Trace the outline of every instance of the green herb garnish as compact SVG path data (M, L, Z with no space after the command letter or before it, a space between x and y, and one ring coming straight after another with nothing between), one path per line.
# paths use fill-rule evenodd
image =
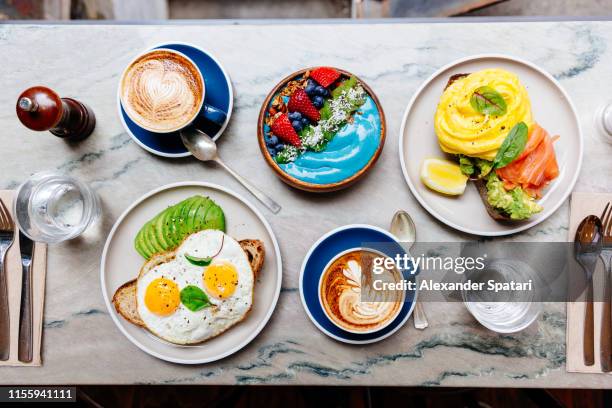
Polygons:
M493 167L496 169L504 167L509 164L519 156L523 151L526 145L528 137L528 127L524 122L520 122L512 128L499 149L493 163Z
M211 257L204 257L202 258L193 256L186 254L185 253L185 258L192 264L196 266L207 266L211 263L213 258Z
M494 89L488 86L482 86L475 90L470 99L470 103L474 110L482 114L500 116L505 114L507 110L507 106L503 96Z
M184 255L187 260L192 264L196 266L206 266L210 265L212 261L221 251L224 245L224 239L225 235L223 235L222 238L220 247L216 254L213 255L208 257L197 257L187 254Z
M181 290L180 295L180 299L182 304L191 311L195 312L212 305L209 300L208 296L198 287L193 285L189 285Z

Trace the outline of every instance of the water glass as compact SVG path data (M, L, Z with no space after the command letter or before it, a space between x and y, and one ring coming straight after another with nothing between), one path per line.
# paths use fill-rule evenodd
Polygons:
M57 243L71 239L80 235L97 220L100 214L100 207L97 195L90 187L75 178L50 172L42 172L34 175L27 180L18 188L16 198L14 202L14 212L18 226L24 234L36 242Z
M474 283L484 283L483 290L470 290L462 291L463 301L470 313L484 326L493 331L500 333L513 333L524 329L536 320L541 310L541 300L538 292L539 284L536 273L529 265L524 262L508 259L499 259L490 261L482 271L473 271L468 275L464 275L464 282L469 279ZM496 293L487 289L487 283L491 280L498 283L525 282L532 281L532 290L526 291L502 291Z

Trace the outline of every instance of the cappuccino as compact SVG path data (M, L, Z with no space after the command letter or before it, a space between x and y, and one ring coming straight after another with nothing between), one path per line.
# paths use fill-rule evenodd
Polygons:
M383 255L364 249L355 249L342 254L328 265L321 278L320 285L320 298L322 306L326 314L335 325L347 331L355 333L369 333L382 329L392 322L401 310L404 298L404 291L378 291L373 288L373 280L381 280L385 282L401 282L401 274L396 268L388 269L380 274L373 274L372 270L374 259Z
M171 50L160 49L149 52L137 58L125 71L122 78L120 88L120 96L124 110L135 123L147 130L159 133L166 133L179 130L190 124L198 114L203 104L205 88L201 73L191 60L179 53Z

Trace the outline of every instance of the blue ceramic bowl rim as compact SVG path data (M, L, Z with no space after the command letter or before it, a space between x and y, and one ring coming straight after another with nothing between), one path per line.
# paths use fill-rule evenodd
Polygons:
M385 235L396 243L400 242L393 234L381 228L367 224L348 224L334 229L328 232L318 239L311 247L305 256L301 266L299 278L299 289L300 297L303 307L312 323L322 332L328 336L338 341L350 344L368 344L377 342L385 339L392 335L403 327L413 312L418 296L418 290L414 291L414 295L409 309L404 318L390 331L378 337L364 340L354 340L341 337L330 332L318 323L310 311L304 295L303 282L305 270L308 262L314 251L318 248L320 244L328 238L342 231L353 229L369 229ZM394 322L390 324L395 324L395 320Z
M180 45L193 48L196 50L205 54L216 63L226 80L228 86L229 96L229 100L227 118L224 124L213 138L216 141L222 135L229 123L233 111L234 97L234 92L232 83L228 73L214 54L203 48L188 42L178 41L164 41L150 46L136 55L126 66L126 68L137 58L154 49L174 45ZM187 157L193 155L189 151L182 153L167 153L153 149L142 142L135 136L129 128L121 111L122 107L120 97L121 77L117 87L117 111L122 125L125 131L135 143L145 150L153 154L164 157L173 158ZM123 76L124 69L121 74Z
M340 181L324 184L319 184L301 180L291 175L281 168L279 164L275 161L268 151L265 144L264 137L265 120L268 113L268 109L275 95L289 82L299 76L301 76L307 71L317 68L316 66L301 69L290 74L277 83L267 95L260 109L257 124L257 135L261 153L267 163L274 171L277 176L286 183L296 188L307 191L316 192L322 192L333 191L349 187L370 172L380 158L387 138L387 126L386 117L383 109L382 104L373 90L368 84L359 77L351 72L328 65L338 71L343 75L348 77L353 76L357 78L375 104L379 113L381 126L380 138L377 149L365 166L350 176Z

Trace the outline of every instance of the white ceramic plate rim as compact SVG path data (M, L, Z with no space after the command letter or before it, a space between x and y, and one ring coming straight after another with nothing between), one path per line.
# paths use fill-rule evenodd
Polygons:
M514 234L528 229L542 222L552 215L567 199L576 184L582 165L584 145L584 139L582 130L575 106L566 91L556 79L546 71L534 64L521 58L502 54L478 54L456 60L440 68L425 81L413 95L404 113L400 130L399 145L399 154L403 175L413 195L421 205L434 217L445 224L453 228L466 233L483 236L502 236ZM443 72L457 65L479 59L496 59L504 59L527 66L541 74L545 77L559 90L566 100L571 110L578 129L579 148L577 169L558 202L547 210L545 215L534 220L522 224L514 228L510 228L499 231L482 231L469 228L455 223L449 220L429 206L413 184L409 176L404 158L403 149L405 134L405 129L409 114L415 102L426 87Z
M117 327L131 342L143 351L153 356L166 361L182 364L201 364L216 361L235 353L251 342L261 331L270 319L278 301L282 284L282 262L281 255L277 240L271 227L260 211L238 194L224 187L213 183L193 181L188 181L168 184L153 190L140 197L125 210L117 220L109 233L102 253L100 269L100 278L104 300L109 313ZM168 357L153 350L138 341L124 329L112 304L106 289L105 273L107 253L116 231L126 217L131 213L134 208L144 201L161 192L180 187L201 187L218 190L231 196L245 204L260 220L269 234L274 246L274 254L277 260L277 283L274 294L274 298L264 318L254 331L239 344L227 351L210 358L190 360Z
M323 328L311 314L309 310L304 296L303 285L303 277L306 265L313 252L319 245L323 241L330 236L338 232L349 229L360 228L372 229L385 235L399 243L398 238L389 232L381 228L367 224L349 224L334 229L328 232L321 237L313 244L304 258L301 268L299 278L299 289L301 302L308 316L312 322L321 332L334 339L341 342L351 344L371 344L383 340L392 335L405 325L412 313L416 303L418 295L418 290L416 291L410 308L404 319L392 330L388 333L379 337L367 340L350 340L335 335Z
M222 135L228 125L233 112L234 96L233 86L229 75L223 66L213 53L192 43L177 41L166 41L161 43L155 44L149 47L136 56L126 67L136 58L144 53L156 48L174 44L182 45L192 47L206 54L218 65L224 76L228 85L229 91L229 105L226 119L220 130L211 138L215 141ZM139 140L131 131L127 125L121 111L120 91L121 81L121 77L117 87L117 113L124 129L135 143L145 150L153 154L164 157L173 158L187 157L192 155L191 152L179 153L166 153L150 148Z

